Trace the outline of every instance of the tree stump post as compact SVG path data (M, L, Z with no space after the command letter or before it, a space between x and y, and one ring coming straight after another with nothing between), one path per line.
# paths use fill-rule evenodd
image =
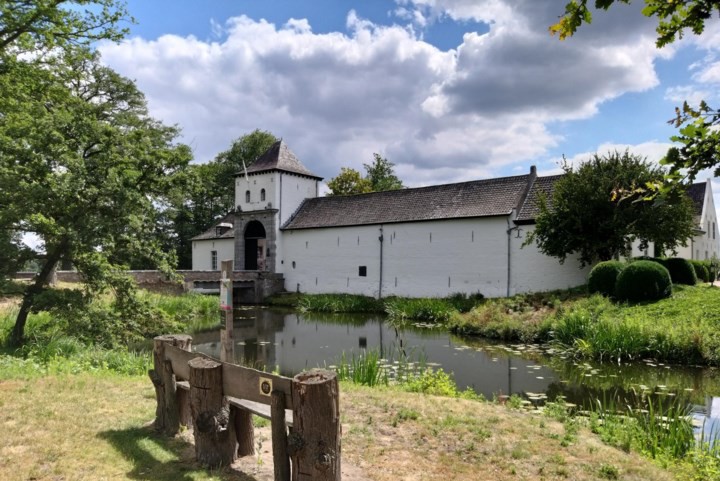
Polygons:
M203 465L212 468L230 465L236 459L237 447L234 425L228 403L223 394L222 373L222 364L210 359L199 357L189 361L190 402L194 431L196 457L198 462Z
M341 429L339 411L339 393L336 373L327 370L315 369L295 376L292 383L293 401L293 429L288 441L288 448L292 464L292 481L341 481Z
M242 457L256 454L255 453L254 440L254 428L252 420L252 415L249 411L231 406L231 411L234 423L236 440L238 444L238 456Z
M188 417L183 413L183 409L187 404L183 402L184 395L178 392L175 376L170 361L165 360L165 345L171 345L190 352L192 337L188 335L163 335L154 338L153 357L154 368L148 373L155 387L157 404L155 421L154 423L155 429L168 435L173 436L178 433L181 421Z
M271 392L271 425L274 473L274 481L290 481L290 465L288 453L287 438L287 432L285 422L285 394L281 391L275 391Z

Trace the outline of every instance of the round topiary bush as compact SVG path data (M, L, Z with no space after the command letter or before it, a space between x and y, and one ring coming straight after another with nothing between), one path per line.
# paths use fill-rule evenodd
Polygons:
M681 258L669 258L664 261L665 266L669 272L673 283L689 285L695 285L697 282L697 278L694 267L687 259Z
M636 261L624 268L617 277L615 294L618 299L636 302L648 300L656 300L668 297L672 294L672 283L670 275L667 269L658 263L651 261Z
M694 269L698 281L705 282L709 282L709 273L708 268L706 262L698 260L689 260Z
M598 263L590 272L588 280L588 289L590 293L599 293L605 296L610 297L615 294L615 289L616 279L625 266L622 262L614 261L606 261Z

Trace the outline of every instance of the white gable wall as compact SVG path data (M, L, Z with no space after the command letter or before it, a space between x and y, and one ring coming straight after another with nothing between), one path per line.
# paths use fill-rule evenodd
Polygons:
M706 184L705 195L699 226L705 232L693 238L692 247L692 258L702 260L711 259L713 256L720 257L720 236L718 236L717 214L715 208L710 179L708 179Z
M220 270L221 261L226 260L233 260L234 256L234 238L219 239L197 240L193 241L192 256L192 268L199 271L208 270L213 270L211 261L212 251L217 251L217 270Z

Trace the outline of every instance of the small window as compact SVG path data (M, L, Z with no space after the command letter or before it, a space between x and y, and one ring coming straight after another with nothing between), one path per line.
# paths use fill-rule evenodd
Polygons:
M245 194L246 203L249 203L251 198L251 195L249 190L247 190Z
M260 198L261 201L265 201L266 197L266 193L265 189L261 189Z
M361 277L367 277L367 267L365 266L359 266L359 274L357 274Z
M217 264L218 266L217 259L217 251L213 250L212 252L211 250L211 270L217 270Z
M712 237L713 239L717 238L715 236L715 222L713 222L712 225Z

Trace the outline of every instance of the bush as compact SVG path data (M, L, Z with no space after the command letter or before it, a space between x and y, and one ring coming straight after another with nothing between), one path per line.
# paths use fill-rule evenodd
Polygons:
M690 262L695 271L696 277L698 281L705 282L709 282L709 271L707 266L707 262L702 261L698 260L690 260Z
M669 272L673 283L689 285L695 285L697 282L697 277L692 264L687 260L683 258L669 258L664 261L665 266Z
M615 292L615 286L617 277L623 270L625 265L618 261L605 261L597 264L590 272L588 282L588 289L591 294L595 293L599 293L607 297L613 296Z
M717 280L718 274L718 261L716 258L712 258L714 259L708 260L706 265L708 269L709 275L709 282L713 283Z
M650 261L637 261L627 266L617 277L615 294L618 299L632 301L656 300L668 297L672 294L672 283L670 275L667 269L658 263Z

